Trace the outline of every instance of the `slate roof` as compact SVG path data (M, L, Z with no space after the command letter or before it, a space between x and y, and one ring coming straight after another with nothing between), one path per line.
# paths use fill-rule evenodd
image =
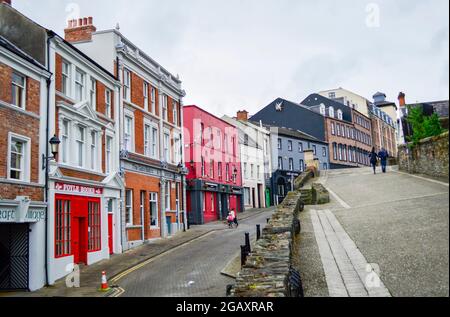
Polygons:
M321 104L325 105L327 112L327 117L329 113L328 110L331 106L336 110L334 111L341 110L343 113L343 120L351 123L353 122L352 117L352 109L345 105L341 103L325 97L318 94L310 94L305 100L301 102L301 104L320 114L320 108Z
M39 62L12 43L2 36L0 34L0 46L5 48L13 53L18 56L36 66L44 70L46 70L45 66L39 63Z
M305 106L282 98L278 98L272 102L250 118L250 121L257 123L261 122L266 125L288 128L301 131L320 140L325 141L325 121L322 115L313 111Z

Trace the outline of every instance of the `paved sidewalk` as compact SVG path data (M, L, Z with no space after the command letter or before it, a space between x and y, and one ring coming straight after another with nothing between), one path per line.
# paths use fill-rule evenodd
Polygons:
M102 297L107 294L97 291L101 283L101 275L102 271L106 271L108 280L137 265L171 250L207 235L212 232L228 229L225 222L220 221L200 226L191 226L189 231L181 232L174 236L166 239L155 240L134 249L128 251L122 254L114 255L109 260L105 260L90 266L82 266L80 269L80 288L67 288L65 279L58 280L55 285L47 287L35 292L22 292L0 293L0 297L98 297ZM238 215L240 221L259 215L271 209L256 209L247 211ZM115 286L110 284L111 287Z

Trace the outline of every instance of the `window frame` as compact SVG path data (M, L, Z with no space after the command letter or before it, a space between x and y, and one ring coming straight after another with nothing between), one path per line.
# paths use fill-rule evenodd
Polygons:
M150 228L154 230L160 228L160 219L159 221L160 214L158 201L159 201L158 193L156 192L149 192L149 208L150 224ZM156 221L154 226L152 223L152 217L153 219L152 211L152 207L151 209L152 204L154 204L156 208Z
M123 76L123 97L125 101L130 102L131 98L131 71L125 68L124 67Z
M26 109L26 105L27 85L27 76L26 76L21 73L14 70L12 73L11 82L11 104L16 107L22 109ZM22 84L14 82L14 75L23 79L23 83ZM17 101L19 104L14 103L14 96L16 91L20 91L20 99L16 97ZM16 89L13 89L15 85Z
M133 199L134 193L132 189L126 189L125 192L125 219L126 227L132 227L134 222L133 210L134 208L133 203ZM130 199L130 204L128 204L128 196ZM127 217L129 218L127 222Z
M90 77L90 85L89 94L91 106L94 111L98 110L97 109L97 82L95 78L94 77Z
M75 70L75 94L74 98L76 102L82 102L84 97L86 86L86 73L79 68L77 67ZM81 81L78 80L78 75L82 76L81 77ZM78 93L80 93L80 96L78 96ZM80 89L79 91L77 90Z
M31 138L10 132L8 134L7 167L7 180L21 182L25 182L29 183L31 175L30 170L31 172ZM12 153L11 149L13 140L14 141L23 143L23 150L21 163L21 167L20 171L15 168L13 169L19 172L21 176L19 180L11 177L12 167L11 168L12 162L11 157Z
M72 64L66 60L63 60L62 63L62 71L61 69L62 74L61 89L61 93L62 93L67 96L71 96L72 80ZM67 67L68 73L64 73L64 65L68 66ZM65 86L65 80L67 81Z
M109 89L105 89L105 115L110 119L112 119L112 91Z

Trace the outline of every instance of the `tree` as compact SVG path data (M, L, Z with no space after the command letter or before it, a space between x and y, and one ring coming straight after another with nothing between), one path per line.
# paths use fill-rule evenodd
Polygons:
M409 105L408 110L408 115L407 120L411 125L414 134L410 137L408 137L408 141L412 142L412 146L416 145L423 139L430 137L439 135L443 133L443 130L440 123L439 118L437 114L433 114L432 116L424 116L422 107L418 106L413 107Z

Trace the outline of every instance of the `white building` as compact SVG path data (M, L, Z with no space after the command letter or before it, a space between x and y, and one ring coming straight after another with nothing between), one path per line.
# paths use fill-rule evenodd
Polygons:
M221 118L236 127L239 132L239 141L241 157L241 163L244 193L244 205L246 209L261 208L265 208L270 206L270 180L272 169L270 138L270 131L260 125L248 121L248 113L245 111L239 111L237 118L231 118L227 116Z

